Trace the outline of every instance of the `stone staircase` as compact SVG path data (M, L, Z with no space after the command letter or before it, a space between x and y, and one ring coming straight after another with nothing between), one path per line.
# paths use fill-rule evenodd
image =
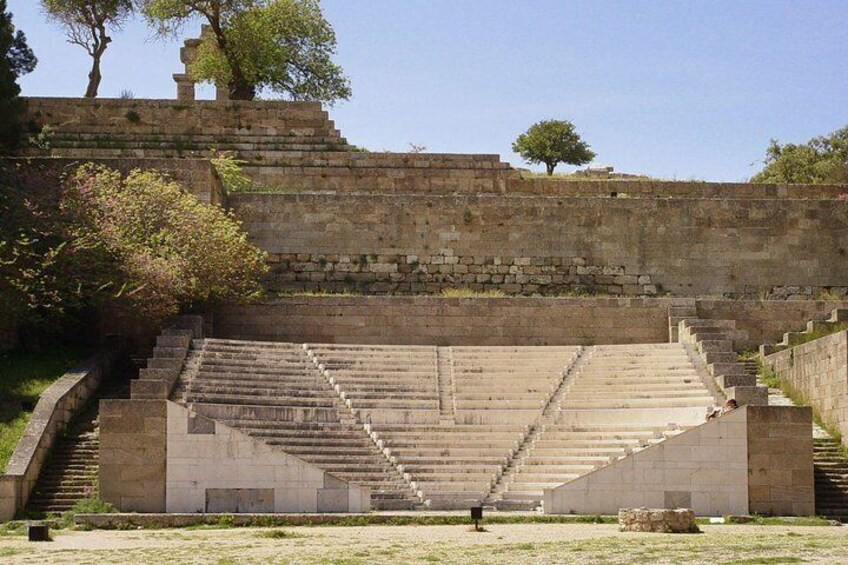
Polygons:
M766 388L757 385L756 378L750 374L750 368L740 362L736 350L736 344L747 339L747 333L736 328L736 320L720 320L693 318L687 318L680 321L678 336L680 343L692 348L700 357L718 388L726 398L736 400L739 406L748 404L755 405L768 405L768 392Z
M705 409L715 402L683 348L676 344L590 347L572 368L562 387L554 396L518 453L511 469L489 497L492 504L502 509L532 509L541 505L544 490L565 483L609 462L703 421Z
M51 126L48 147L23 147L20 153L22 157L53 157L70 159L133 160L209 159L212 150L228 152L243 161L243 171L256 187L264 190L353 191L386 191L423 190L436 193L469 192L502 192L506 190L506 179L520 179L520 174L496 155L367 152L358 150L346 142L319 103L297 102L244 102L224 104L204 101L186 102L162 100L81 100L74 103L61 99L29 98L27 120L37 127Z
M829 437L819 437L814 439L814 456L815 496L816 514L826 518L848 523L848 461L838 441Z
M848 524L848 460L840 446L839 441L831 436L827 431L817 424L813 423L812 431L814 451L813 455L815 490L815 499L816 515L843 522ZM768 404L778 406L794 406L794 402L789 398L778 388L769 388Z
M306 356L300 345L292 344L205 339L195 341L172 398L200 414L220 421L318 466L339 478L372 488L372 508L380 510L401 510L414 508L418 501L408 484L374 444L347 407Z
M359 420L367 422L367 429L376 443L431 509L464 509L480 503L501 475L528 432L528 425L535 419L563 378L563 370L579 349L574 347L435 347L308 344L319 370L323 370Z
M67 433L58 439L52 451L49 461L44 467L27 502L27 512L33 514L52 514L64 512L71 509L78 501L95 496L97 492L99 461L99 442L97 408L96 400L78 417Z
M833 309L827 319L823 320L809 320L804 331L798 332L788 332L784 333L782 341L776 344L763 344L760 348L760 352L763 357L791 347L809 340L812 334L824 334L848 329L848 309Z
M531 509L539 506L544 488L555 486L703 420L705 411L714 401L681 344L582 347L450 347L272 343L207 339L194 341L173 397L196 412L230 425L350 481L371 487L374 509L465 509L485 502L503 509Z

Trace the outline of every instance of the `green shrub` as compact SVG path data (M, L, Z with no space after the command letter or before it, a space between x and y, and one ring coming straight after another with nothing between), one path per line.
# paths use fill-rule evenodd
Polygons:
M154 323L179 312L207 307L217 303L246 300L260 291L259 279L266 270L264 253L249 243L246 234L232 214L202 203L159 172L132 171L125 179L119 172L87 164L74 171L63 182L55 171L48 173L19 170L0 179L0 309L21 321L24 326L45 330L67 324L67 320L109 310L111 316Z
M264 253L249 243L246 234L232 214L216 206L205 205L160 173L135 170L123 179L119 172L87 164L77 170L66 184L64 202L73 219L69 241L90 240L112 260L112 276L101 282L110 300L135 316L150 319L162 319L187 308L203 308L220 302L239 301L252 296L260 291L258 279L266 270Z
M238 159L228 152L218 152L213 150L213 156L211 160L212 166L219 177L222 183L225 193L229 194L246 192L250 191L252 187L252 183L243 173L242 166L247 162Z
M136 124L141 122L141 116L134 110L130 110L125 113L125 117L130 123Z

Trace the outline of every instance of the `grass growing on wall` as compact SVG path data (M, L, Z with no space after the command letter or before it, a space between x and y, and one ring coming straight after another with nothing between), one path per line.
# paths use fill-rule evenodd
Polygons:
M808 332L803 332L793 336L792 341L792 346L800 345L837 333L848 330L848 322L844 322L831 327L824 327Z
M23 432L41 393L66 371L84 358L85 352L79 348L55 347L48 351L36 353L14 352L0 355L0 472L3 472Z

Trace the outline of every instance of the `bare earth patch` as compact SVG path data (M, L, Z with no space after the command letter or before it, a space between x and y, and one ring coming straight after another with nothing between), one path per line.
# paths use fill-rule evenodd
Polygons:
M616 525L562 524L507 524L486 526L487 532L476 533L463 526L400 526L257 528L135 531L58 531L50 543L29 543L21 536L0 537L0 562L12 564L52 564L149 563L153 564L202 563L228 564L233 563L312 563L346 565L392 563L447 563L468 564L487 563L664 564L691 563L739 565L798 563L825 564L844 563L848 546L848 527L705 526L701 535L678 535L619 533Z

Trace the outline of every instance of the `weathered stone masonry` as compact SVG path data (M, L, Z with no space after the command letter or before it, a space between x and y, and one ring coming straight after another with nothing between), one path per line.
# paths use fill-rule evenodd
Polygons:
M825 291L837 297L845 296L848 271L848 203L831 200L749 200L574 198L488 195L466 196L307 193L303 194L243 194L231 196L230 203L257 244L270 253L273 266L266 285L273 290L350 290L380 293L436 293L448 287L468 287L478 290L498 290L511 294L554 294L577 291L615 295L718 296L755 299L814 298Z

